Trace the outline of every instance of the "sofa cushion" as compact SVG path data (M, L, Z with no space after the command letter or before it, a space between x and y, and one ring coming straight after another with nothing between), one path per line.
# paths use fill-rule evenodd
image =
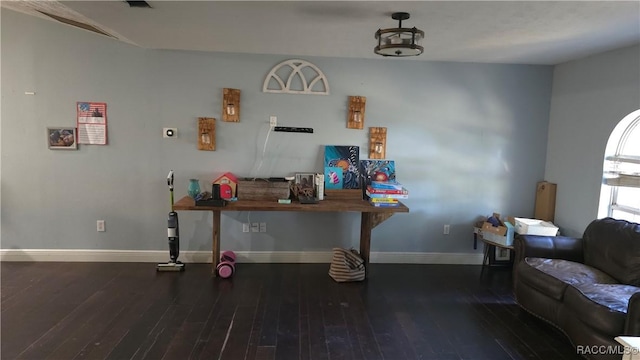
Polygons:
M617 281L601 271L580 263L559 259L551 259L528 257L517 265L518 279L539 291L557 300L562 300L566 289L569 284L574 285L586 283L596 283L615 284Z
M576 313L577 317L584 323L599 331L613 336L617 336L624 333L624 329L628 303L631 296L635 293L640 291L638 287L620 284L599 284L595 283L587 284L583 283L566 289L564 300L564 308L567 308Z
M640 224L633 223L623 220L619 220L611 218L606 218L595 220L589 224L583 236L584 246L584 256L585 264L592 266L605 272L623 284L627 284L636 286L640 286Z

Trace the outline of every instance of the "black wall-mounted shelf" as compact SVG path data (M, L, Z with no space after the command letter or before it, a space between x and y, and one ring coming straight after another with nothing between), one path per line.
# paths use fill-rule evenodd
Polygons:
M314 132L313 128L295 127L289 127L275 126L273 130L277 132L283 132L304 133L312 133Z

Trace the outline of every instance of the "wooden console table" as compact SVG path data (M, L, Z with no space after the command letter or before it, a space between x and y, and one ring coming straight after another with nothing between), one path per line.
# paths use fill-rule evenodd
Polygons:
M192 198L185 196L173 205L173 211L188 210L211 211L213 215L212 244L212 271L214 275L219 261L221 212L226 211L271 211L294 212L361 212L360 253L367 266L369 261L371 234L371 230L397 212L409 212L409 208L402 204L398 207L374 207L364 200L356 199L324 199L315 204L302 204L295 202L288 204L280 204L274 201L256 201L240 200L233 202L228 202L226 206L222 207L196 206Z

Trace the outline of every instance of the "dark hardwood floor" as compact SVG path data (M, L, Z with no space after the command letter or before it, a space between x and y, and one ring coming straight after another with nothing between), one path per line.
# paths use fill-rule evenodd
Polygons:
M327 275L329 264L239 264L233 279L211 278L209 264L189 264L185 273L156 273L154 263L35 263L3 262L1 268L1 359L292 359L393 359L543 359L580 359L564 335L552 327L521 310L515 303L512 295L510 270L457 265L407 265L371 264L369 270L369 280L359 283L336 283Z

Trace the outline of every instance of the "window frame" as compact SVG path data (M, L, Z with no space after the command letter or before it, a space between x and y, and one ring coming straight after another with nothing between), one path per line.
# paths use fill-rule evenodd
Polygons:
M631 155L636 157L640 156L640 153L636 154L625 153L624 151L628 141L634 132L640 132L640 110L636 110L622 119L612 132L607 143L607 150L605 153L605 159L603 167L603 179L599 210L599 217L609 216L613 217L614 210L631 215L632 219L640 217L640 204L638 207L618 204L619 190L621 185L608 184L606 178L610 171L607 167L608 161L612 158L627 156ZM632 186L634 188L640 193L640 188Z

